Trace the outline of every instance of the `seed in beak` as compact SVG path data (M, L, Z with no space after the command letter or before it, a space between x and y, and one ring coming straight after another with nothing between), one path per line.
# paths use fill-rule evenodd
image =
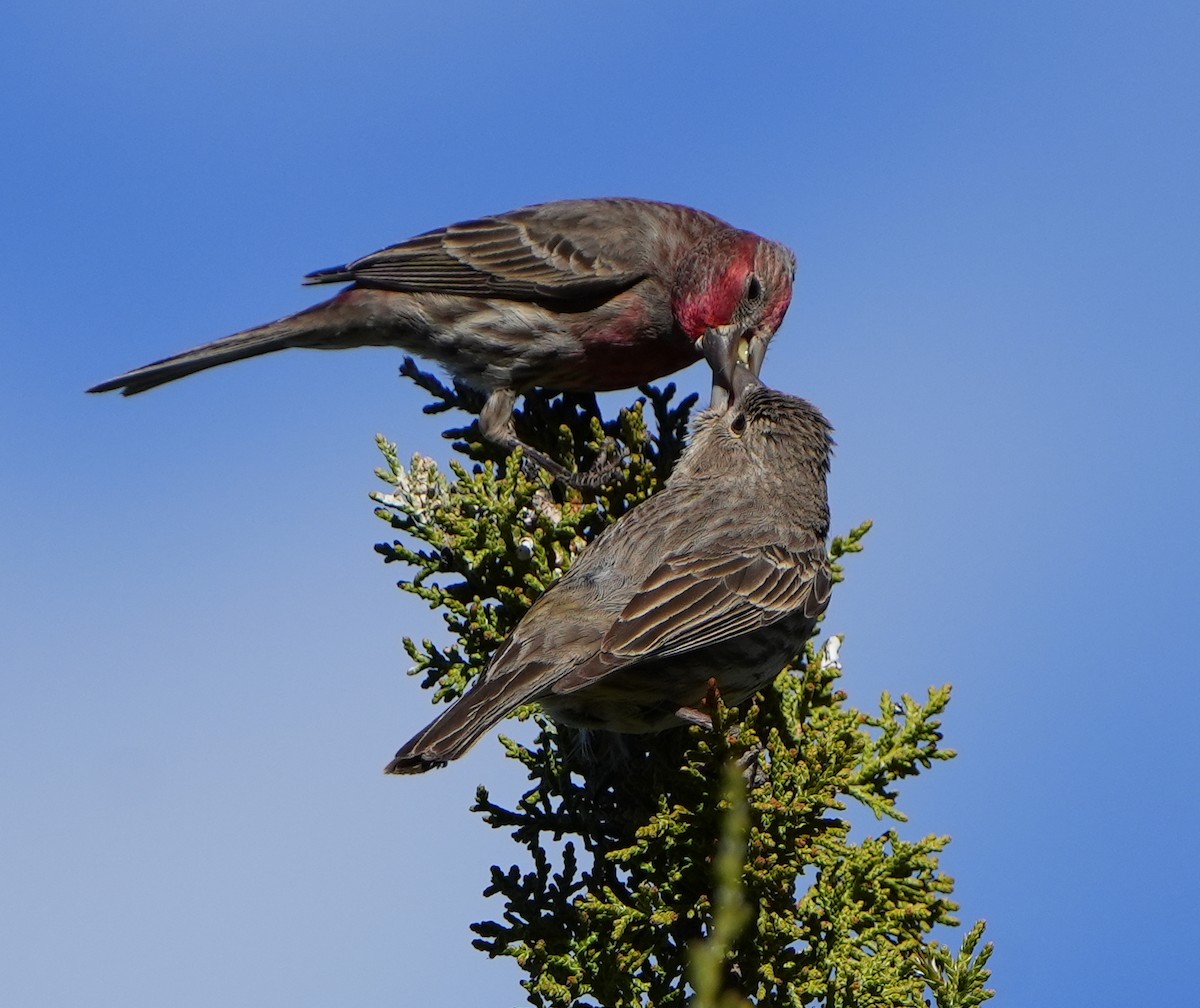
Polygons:
M750 358L750 336L739 341L738 354L738 359L741 364L748 365Z

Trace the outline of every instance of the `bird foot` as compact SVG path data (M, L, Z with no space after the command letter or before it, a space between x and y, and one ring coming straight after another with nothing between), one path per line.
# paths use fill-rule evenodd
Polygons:
M721 707L720 691L715 678L708 678L706 696L699 707L680 707L675 713L677 717L689 724L697 725L711 731L721 729L719 718Z
M759 787L766 783L769 778L769 768L760 757L765 752L766 747L760 744L747 750L737 761L737 766L743 773L747 785L752 789Z
M711 715L699 709L690 707L680 707L675 712L675 716L679 718L687 724L699 726L707 730L712 730L713 724Z
M610 482L623 471L624 458L615 443L610 440L605 444L593 465L583 473L570 474L568 485L581 489L596 489Z
M532 479L536 477L539 469L547 472L557 481L566 486L577 489L594 490L604 485L621 472L624 459L618 454L616 461L611 460L610 447L616 452L616 445L611 443L605 445L594 464L587 470L581 473L571 471L549 456L537 449L518 441L515 445L523 450L523 469L527 477Z

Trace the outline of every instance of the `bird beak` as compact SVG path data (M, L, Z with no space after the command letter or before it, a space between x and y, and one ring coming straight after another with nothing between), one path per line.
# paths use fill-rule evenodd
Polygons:
M757 338L753 331L733 324L708 329L700 339L701 349L713 372L713 380L710 409L723 412L733 404L750 384L759 384L757 374L765 355L765 343Z
M762 338L757 331L753 331L744 335L742 341L746 348L746 357L743 361L753 375L757 378L760 374L767 350L767 341Z

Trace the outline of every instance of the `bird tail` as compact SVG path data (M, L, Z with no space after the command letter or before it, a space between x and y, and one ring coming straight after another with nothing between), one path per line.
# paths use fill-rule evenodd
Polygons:
M301 281L302 285L314 285L338 282L354 282L357 278L356 272L345 266L338 266L315 271L305 275Z
M400 748L395 757L384 769L386 774L416 774L441 766L463 755L513 710L529 702L536 696L544 682L535 669L525 667L517 677L524 682L524 688L517 688L512 674L479 682L429 725Z
M143 366L87 389L92 393L120 390L124 396L133 395L197 372L228 363L294 347L322 349L339 349L373 342L348 302L349 296L360 292L346 291L330 300L274 322L240 332Z

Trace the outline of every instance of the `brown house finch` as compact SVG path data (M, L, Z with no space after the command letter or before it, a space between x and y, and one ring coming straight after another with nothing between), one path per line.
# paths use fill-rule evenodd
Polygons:
M469 691L400 750L385 771L416 774L459 757L516 707L535 701L555 720L570 726L630 733L653 732L684 723L706 723L705 702L712 679L724 700L734 705L768 684L803 645L828 602L832 581L825 544L828 527L826 479L832 442L828 422L812 404L761 385L746 367L722 369L733 400L724 411L711 409L698 416L692 439L663 490L621 517L578 555L570 569L533 605Z
M757 375L769 342L789 306L796 261L788 249L692 208L636 199L582 199L543 204L431 231L343 266L311 273L305 283L350 283L332 299L288 317L141 367L89 389L92 393L119 389L127 396L220 364L287 348L340 349L361 346L394 346L442 365L454 377L486 394L479 428L485 438L508 449L521 445L530 457L561 478L571 479L563 467L517 440L511 417L516 397L534 387L567 392L605 391L637 386L678 370L700 359L699 340L712 329L738 340L740 356Z

